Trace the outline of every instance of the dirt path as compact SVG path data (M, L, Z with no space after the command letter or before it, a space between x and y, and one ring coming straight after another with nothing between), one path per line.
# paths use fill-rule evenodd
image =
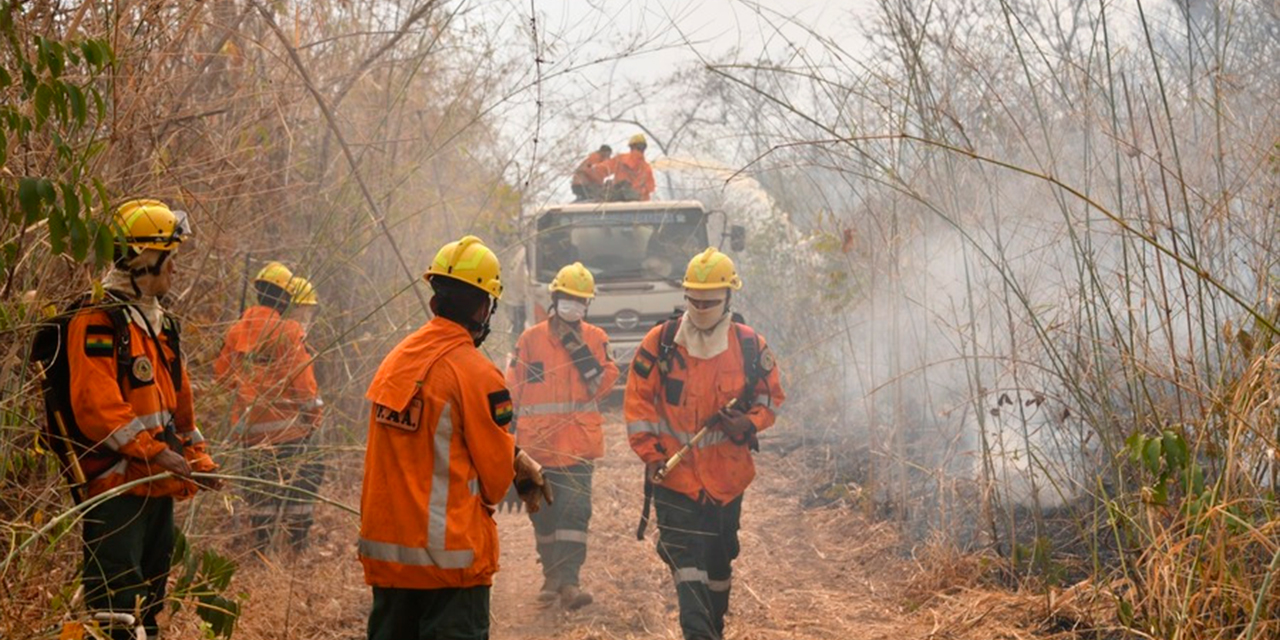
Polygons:
M863 639L927 637L931 628L897 610L900 583L910 569L895 555L893 534L884 526L869 525L847 510L802 511L799 491L809 475L800 451L784 457L768 445L757 458L759 473L745 500L741 535L742 553L735 565L734 592L726 637L741 640L796 638L859 640ZM541 583L531 526L524 515L499 515L504 557L493 597L494 639L580 639L680 638L673 587L668 572L654 551L652 525L647 540L639 543L634 536L642 495L639 463L627 446L617 422L609 429L609 454L597 466L590 552L583 570L583 584L596 597L596 603L577 612L541 607L532 599Z
M928 638L934 628L927 614L903 612L902 588L913 567L902 558L895 534L888 525L869 523L848 508L802 510L799 499L821 465L822 453L799 448L784 456L780 445L799 437L783 428L770 434L757 458L759 474L746 497L727 638L734 640ZM531 525L524 514L498 514L503 557L492 599L494 640L582 640L680 638L670 577L654 551L652 527L646 542L633 538L642 496L638 462L626 444L619 416L614 415L608 428L608 454L597 466L589 557L583 570L583 585L595 595L596 603L576 612L538 605L534 598L541 582ZM353 517L330 508L320 514L314 545L300 557L245 558L234 588L244 593L244 613L236 637L249 640L271 638L362 638L371 600L352 550L358 525ZM358 504L361 455L351 450L338 460L325 494L348 504Z

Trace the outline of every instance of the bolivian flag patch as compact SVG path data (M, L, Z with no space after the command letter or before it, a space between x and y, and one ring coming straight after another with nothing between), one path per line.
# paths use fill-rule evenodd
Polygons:
M86 335L84 347L86 356L102 356L109 357L113 355L114 351L114 331L111 327L99 326L90 326L86 328Z
M514 414L513 404L511 399L510 392L506 389L487 395L492 417L495 423L500 426L506 426L512 421Z
M642 378L648 378L656 361L656 357L649 353L646 349L640 348L637 351L632 363L633 370Z

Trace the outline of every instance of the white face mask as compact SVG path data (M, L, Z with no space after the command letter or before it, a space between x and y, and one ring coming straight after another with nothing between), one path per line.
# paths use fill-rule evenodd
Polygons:
M688 315L691 322L697 329L705 331L712 329L722 320L725 314L725 300L721 300L719 303L708 309L700 309L693 305L689 305L688 310Z
M573 300L561 299L556 302L556 314L562 320L569 323L575 323L581 321L585 316L587 305L582 302Z

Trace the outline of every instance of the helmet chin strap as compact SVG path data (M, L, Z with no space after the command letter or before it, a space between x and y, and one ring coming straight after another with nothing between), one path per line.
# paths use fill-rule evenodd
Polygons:
M130 277L130 282L133 292L136 297L141 297L143 294L138 284L137 279L144 275L159 276L165 263L170 255L168 252L161 252L158 257L152 265L144 267L130 267L128 270Z
M469 329L473 335L474 346L479 347L491 333L491 329L490 324L498 305L497 300L491 298L489 309L483 322L477 322L473 320L469 320L467 324Z

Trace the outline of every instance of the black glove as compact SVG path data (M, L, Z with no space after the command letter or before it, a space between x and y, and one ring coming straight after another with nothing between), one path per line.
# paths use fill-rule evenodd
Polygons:
M734 408L721 410L720 414L721 418L719 424L721 430L736 444L745 444L755 433L756 427L747 414Z

